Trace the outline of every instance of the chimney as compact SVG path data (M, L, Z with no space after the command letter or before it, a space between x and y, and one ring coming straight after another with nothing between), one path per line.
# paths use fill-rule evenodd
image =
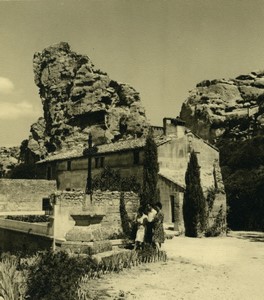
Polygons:
M179 138L183 137L185 134L185 122L178 117L176 118L163 118L163 120L164 134L167 136Z

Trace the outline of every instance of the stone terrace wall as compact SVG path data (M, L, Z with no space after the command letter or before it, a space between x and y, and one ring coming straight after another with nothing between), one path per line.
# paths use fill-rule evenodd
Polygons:
M56 215L57 223L59 226L56 231L56 238L64 238L75 241L79 240L84 241L108 239L110 235L117 234L121 232L121 222L119 209L120 203L120 192L114 191L95 191L92 196L92 200L83 192L78 191L72 192L62 191L55 194L57 209ZM139 199L138 195L132 192L124 192L124 198L125 204L129 217L133 218L139 206ZM80 216L87 220L91 220L91 224L84 226L76 226L74 219L76 216L80 217Z
M40 180L16 179L0 179L0 212L23 211L37 211L42 210L42 199L49 197L50 194L56 192L56 181Z

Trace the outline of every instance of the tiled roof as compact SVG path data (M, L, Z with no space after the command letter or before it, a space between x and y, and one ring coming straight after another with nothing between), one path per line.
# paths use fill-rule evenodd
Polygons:
M143 148L145 144L146 139L144 138L138 138L136 139L129 139L112 143L100 145L97 146L97 153L100 154L122 151L132 149ZM55 152L48 156L43 160L39 161L38 163L42 163L51 161L68 159L75 158L83 157L83 151L86 147L79 147L74 149L61 151L59 152ZM155 141L157 145L158 146L159 146L171 140L170 138L163 136L158 136L160 137L155 137Z

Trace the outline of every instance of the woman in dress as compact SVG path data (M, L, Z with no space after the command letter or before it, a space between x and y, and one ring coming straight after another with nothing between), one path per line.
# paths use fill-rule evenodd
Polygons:
M153 238L152 236L153 243L154 243L157 250L160 250L162 242L163 244L165 240L164 226L163 228L164 215L162 211L162 204L159 202L157 202L155 206L157 213L154 218L153 223Z
M147 215L144 214L144 211L142 207L141 206L138 210L137 217L136 215L137 230L135 242L135 249L142 249L145 237L146 225L148 221L147 219Z

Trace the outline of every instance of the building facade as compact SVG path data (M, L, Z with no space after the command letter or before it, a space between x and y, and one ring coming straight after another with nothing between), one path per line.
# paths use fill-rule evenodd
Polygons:
M201 184L205 193L209 188L216 187L224 195L224 189L219 164L219 153L217 149L187 129L184 122L178 118L164 118L163 123L163 127L153 127L154 138L158 148L159 176L158 185L166 223L174 223L176 227L180 232L183 228L182 209L183 195L185 187L185 174L187 167L190 152L195 151L197 155L200 167L201 179ZM140 184L142 182L145 138L136 138L103 145L97 145L96 152L92 155L91 162L92 176L93 178L103 171L103 167L109 167L115 170L119 170L122 177L135 176ZM58 190L85 190L87 178L88 162L88 158L83 155L83 148L79 148L53 154L44 160L37 163L40 177L43 178L56 180ZM221 202L225 201L225 197L221 197Z

